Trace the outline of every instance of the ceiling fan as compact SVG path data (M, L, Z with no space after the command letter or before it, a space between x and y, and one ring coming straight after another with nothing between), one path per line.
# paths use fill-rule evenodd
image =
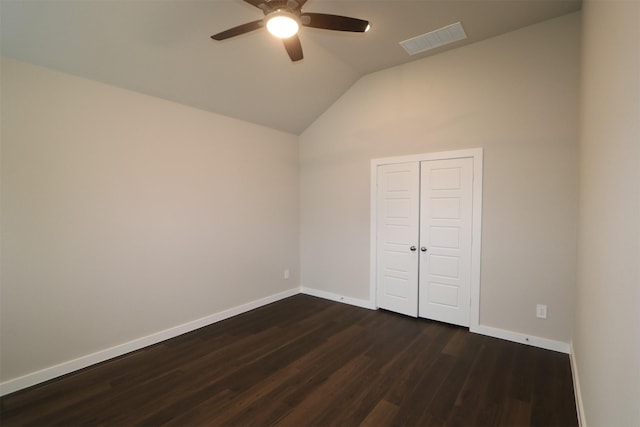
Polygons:
M304 58L301 43L297 34L300 26L304 26L322 29L352 32L366 32L370 27L369 21L344 16L320 13L311 13L303 12L302 8L308 0L243 0L246 2L262 10L265 16L263 19L253 21L234 27L211 36L212 39L220 41L266 27L270 33L283 40L285 48L292 61L298 61Z

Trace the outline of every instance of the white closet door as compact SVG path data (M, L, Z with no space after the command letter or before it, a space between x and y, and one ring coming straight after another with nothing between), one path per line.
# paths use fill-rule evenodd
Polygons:
M426 161L421 162L420 243L419 312L418 316L459 325L469 326L470 311L471 260L473 167L473 159L469 158Z
M419 252L417 248L419 240L419 162L378 166L377 197L377 305L381 308L416 317L418 313L418 264Z

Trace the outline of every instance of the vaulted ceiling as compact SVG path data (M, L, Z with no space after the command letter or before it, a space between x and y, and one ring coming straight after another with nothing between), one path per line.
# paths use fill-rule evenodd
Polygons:
M305 56L302 61L292 63L286 53L281 41L260 30L221 42L210 40L211 35L236 25L262 18L260 9L238 0L0 0L0 38L3 55L79 76L289 132L299 134L363 75L478 41L580 9L580 0L308 0L304 11L345 15L369 20L373 27L368 33L360 34L303 28L300 34ZM468 39L410 57L398 42L459 21L464 26Z

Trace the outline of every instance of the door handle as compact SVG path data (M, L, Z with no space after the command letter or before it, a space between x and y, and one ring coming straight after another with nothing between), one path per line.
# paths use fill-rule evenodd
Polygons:
M423 246L419 249L423 252L426 252L427 250L428 249L424 246Z
M410 249L412 251L416 251L417 247L416 249L416 246L411 246Z

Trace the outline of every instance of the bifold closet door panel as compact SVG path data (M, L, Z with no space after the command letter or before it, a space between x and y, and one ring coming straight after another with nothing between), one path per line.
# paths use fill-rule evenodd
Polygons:
M470 310L472 222L473 184L473 158L468 158L427 161L421 162L420 233L419 300L419 316L458 325L469 326Z
M416 162L377 166L377 204L376 208L377 234L376 274L377 278L377 305L381 308L416 317L418 316L418 286L419 252L417 248L419 241L419 206L420 164Z

